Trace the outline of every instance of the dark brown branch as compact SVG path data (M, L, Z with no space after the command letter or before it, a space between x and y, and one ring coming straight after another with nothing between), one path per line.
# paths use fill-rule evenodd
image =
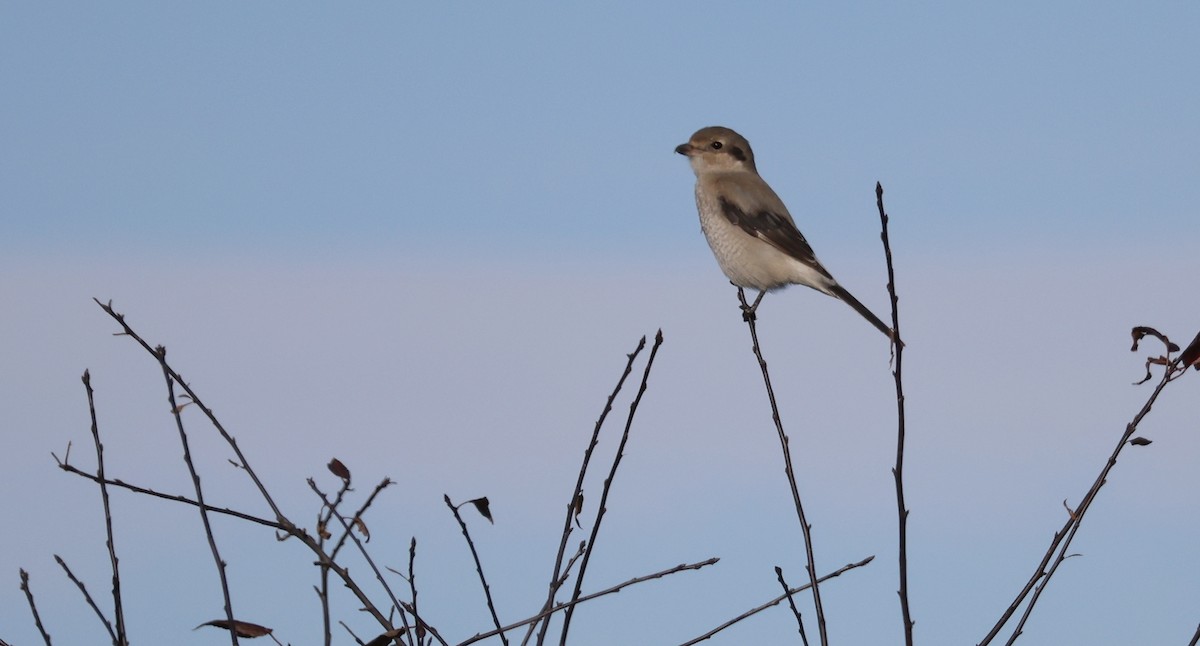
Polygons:
M20 580L21 580L20 588L25 594L30 608L34 618L36 627L42 636L46 646L52 646L51 638L45 629L40 618L32 592L29 586L29 573L23 569L19 569Z
M1198 625L1196 630L1191 639L1188 646L1198 646L1200 643L1200 625ZM1200 339L1200 335L1198 335L1197 339Z
M351 539L387 594L395 609L399 612L406 635L412 632L407 620L406 611L412 614L412 607L401 602L391 589L384 576L360 540L351 531L351 525L342 514L334 509L332 514L339 522L344 530ZM327 507L332 505L327 497L317 486L313 478L309 478L307 482L311 488ZM426 624L426 628L444 645L446 645L436 630ZM387 621L384 625L385 629L390 631L394 627ZM414 620L420 621L419 617L414 614ZM332 561L328 562L332 570ZM346 572L345 577L350 576Z
M579 512L579 507L582 500L585 476L602 427L613 406L613 402L620 392L631 371L636 358L645 347L646 337L642 336L635 350L627 356L627 363L615 387L608 397L604 407L596 422L588 445L585 451L575 487L566 507L563 530L556 556L553 573L549 585L549 591L543 610L551 608L557 593L565 579L562 564L570 534L572 533L572 520ZM537 643L542 645L549 625L549 619L541 624ZM532 624L522 644L526 643L537 624Z
M1073 512L1069 512L1068 518L1061 529L1055 533L1050 544L1033 574L987 635L979 642L979 646L989 645L1029 595L1034 593L1017 626L1007 643L1011 644L1020 636L1024 625L1044 588L1059 566L1067 557L1067 551L1081 523L1083 517L1104 485L1121 452L1136 431L1139 424L1150 411L1166 385L1187 372L1177 360L1167 363L1162 378L1142 407L1127 426L1098 476ZM1047 569L1053 559L1053 564Z
M116 312L111 303L105 304L94 298L93 300L123 328L122 335L129 336L159 361L162 367L185 392L193 403L203 412L213 426L235 453L237 461L251 479L261 495L281 524L290 525L266 488L239 447L236 440L223 426L210 408L205 405L198 395L182 377L166 363L165 359L126 323L124 315Z
M700 569L718 562L719 558L711 558L704 561L690 564L683 564L647 575L636 577L606 589L579 597L570 601L558 604L533 616L503 627L500 629L478 634L461 642L456 646L466 646L496 636L502 632L506 632L544 619L555 613L599 597L619 592L626 587L684 571Z
M87 590L85 584L75 576L66 563L57 553L54 557L56 561L64 571L69 579L78 587L86 602L92 609L105 627L111 638L114 644L118 644L118 638L112 624L103 613Z
M482 568L478 553L470 536L468 528L459 511L457 506L453 504L448 495L444 494L444 501L459 524L474 561L476 568L485 596L487 606L494 624L503 643L507 646L509 642L502 628L487 581Z
M175 379L166 362L166 348L160 345L155 349L155 353L163 370L163 375L166 382L171 413L175 420L183 451L184 460L192 480L205 533L218 573L224 602L224 608L227 619L231 626L235 621L226 571L226 564L220 555L208 514L205 508L201 480L196 469L190 453L190 444L182 422L181 409L177 402L174 387ZM233 646L239 645L237 631L228 630Z
M828 637L817 575L811 530L811 526L807 521L795 477L790 449L789 439L784 430L769 375L767 363L763 357L756 330L756 317L754 308L747 303L743 288L738 287L738 296L743 312L743 317L749 328L752 340L752 350L758 362L764 381L785 464L785 471L797 516L801 526L807 562L807 568L820 637L822 646L828 646Z
M657 353L663 342L663 336L660 328L657 333L646 364L638 391L630 405L624 430L608 475L604 483L596 515L584 553L581 559L571 599L575 600L579 598L584 578L606 510L608 497L626 446L637 409L648 386L648 381ZM565 646L570 625L575 609L573 604L564 615L562 631L560 637L560 646Z
M96 475L82 471L75 467L58 459L58 465L60 469L98 483L102 482L107 485L126 489L141 494L199 507L197 501L175 494L168 494L130 484L118 479L100 479ZM280 531L287 531L287 527L280 523L227 508L215 507L207 504L203 506L207 512L222 514L270 527Z
M894 376L897 410L897 434L896 457L893 473L895 486L898 518L898 570L899 586L898 590L906 645L912 646L914 621L911 616L908 591L907 547L907 520L909 513L905 500L903 480L903 468L906 431L905 416L905 398L903 390L902 367L904 344L901 338L893 258L888 232L889 217L884 209L882 184L877 182L876 190L877 204L881 225L881 238L885 254L888 278L887 287L891 304L894 356Z
M128 642L123 611L118 559L115 548L109 493L105 481L105 472L103 454L103 445L100 439L93 391L90 379L90 372L85 370L82 379L87 395L92 434L97 456L97 467L96 480L99 484L105 520L106 538L106 546L109 554L112 577L112 589L116 627L114 632L112 625L100 614L113 639L114 646L127 646ZM60 564L67 570L66 564L60 560ZM99 609L93 604L93 608L99 613Z
M690 646L706 640L714 636L720 632L754 615L778 604L789 596L810 588L812 584L810 583L789 590L787 594L780 595L774 599L749 610L736 617L727 621L706 633L681 644L680 646ZM872 555L858 562L848 564L837 570L818 579L820 583L836 577L850 570L864 566L871 562L876 557Z
M798 624L798 631L802 641L803 646L808 646L807 636L804 627L802 616L795 603L788 585L783 575L782 569L776 565L775 570L778 581L784 591L784 594L787 598L788 604Z

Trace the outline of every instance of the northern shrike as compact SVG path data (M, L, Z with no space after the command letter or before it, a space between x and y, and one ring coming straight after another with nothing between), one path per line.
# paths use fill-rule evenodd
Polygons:
M891 339L894 335L891 329L839 284L819 261L779 197L758 174L748 141L732 129L714 126L698 130L688 142L677 147L676 152L689 158L697 178L695 193L701 227L722 270L735 286L760 290L747 315L751 314L765 293L792 284L804 285L844 301Z

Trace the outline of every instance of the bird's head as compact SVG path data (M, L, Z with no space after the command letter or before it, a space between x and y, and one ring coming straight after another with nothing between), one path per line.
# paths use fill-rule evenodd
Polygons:
M676 152L689 158L694 171L698 174L703 172L756 171L753 154L748 141L738 133L728 128L717 126L711 126L699 130L692 135L688 142L675 148Z

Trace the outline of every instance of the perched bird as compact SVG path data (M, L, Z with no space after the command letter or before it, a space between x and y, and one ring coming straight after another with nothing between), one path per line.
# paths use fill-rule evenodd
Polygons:
M676 152L689 158L697 178L695 192L701 227L722 270L735 286L759 290L759 294L747 313L751 316L765 293L792 284L804 285L844 301L891 339L895 337L891 329L839 284L817 258L782 201L757 172L753 153L747 140L732 129L714 126L698 130L688 142L677 147Z

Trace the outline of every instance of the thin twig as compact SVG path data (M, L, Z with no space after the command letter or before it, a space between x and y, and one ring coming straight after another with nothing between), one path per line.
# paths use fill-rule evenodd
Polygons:
M32 592L29 586L29 575L27 571L23 569L19 569L20 580L21 580L20 588L25 594L34 619L36 627L42 636L46 646L52 646L51 638L45 629L39 615Z
M412 613L411 606L401 602L392 590L386 579L361 541L351 531L351 525L341 513L334 510L333 517L337 519L351 539L387 594L395 609L399 612L406 634L412 633L405 612ZM309 478L307 482L316 495L320 498L325 505L329 506L331 503L327 497L317 486L313 478ZM426 624L426 628L442 643L447 644L441 638L437 631ZM388 621L387 630L392 630L393 628ZM420 621L419 617L414 614L414 620Z
M601 429L610 411L627 378L631 373L635 359L645 347L646 337L642 336L635 350L627 356L627 363L615 387L608 397L604 407L596 422L588 445L585 451L575 487L567 505L562 533L549 586L549 591L543 609L548 609L553 606L555 597L564 580L562 564L570 534L572 533L572 520L579 511L585 477L594 450L597 445ZM549 614L547 620L541 624L537 644L542 644L549 626ZM531 624L522 644L526 644L537 624Z
M893 259L888 232L889 217L885 211L883 200L883 189L881 183L877 182L876 191L877 203L881 224L881 238L885 254L888 278L887 287L891 303L894 356L894 366L893 373L895 385L897 410L897 433L896 460L893 472L895 486L898 518L898 573L899 583L898 594L901 606L906 646L912 646L914 621L911 617L908 590L907 545L907 522L909 511L905 502L903 479L903 468L906 430L905 419L905 400L902 377L902 363L904 346L900 334L900 325Z
M101 308L120 324L123 331L116 335L131 337L157 360L162 367L187 394L191 402L200 408L213 426L232 449L237 458L237 463L248 475L276 518L275 524L249 515L209 507L201 502L178 498L127 485L119 481L106 480L107 484L126 487L136 491L195 505L205 512L211 511L230 514L244 519L274 527L285 537L294 537L311 550L317 559L316 565L328 568L337 575L362 605L362 610L372 615L385 631L393 631L394 627L389 618L380 611L352 577L347 569L337 564L331 556L318 541L284 515L238 445L236 440L223 426L210 408L205 405L199 396L165 360L157 351L126 323L124 315L115 311L111 303L106 304L94 299ZM444 644L437 632L426 623L425 627ZM60 467L72 472L79 471L60 462ZM85 477L95 477L88 474L78 473Z
M407 579L410 585L411 601L414 617L418 618L416 633L416 642L417 646L421 646L424 640L424 629L419 620L418 605L418 593L415 580L415 563L417 542L415 536L411 538L409 554L408 575Z
M790 608L798 624L798 631L802 641L803 646L809 645L804 627L802 616L795 603L788 585L783 575L782 568L776 566L775 569L777 579L781 586L787 599Z
M118 479L100 479L96 475L82 471L71 465L59 460L58 467L64 471L98 483L102 482L107 485L126 489L132 492L199 507L200 505L197 501L177 494L169 494L130 484ZM226 508L217 507L205 504L204 508L207 512L227 515L282 531L289 531L286 526L278 522ZM53 454L57 461L57 456Z
M1188 646L1197 646L1200 642L1200 625L1198 625L1196 630L1191 639Z
M783 594L769 601L747 611L736 617L725 622L706 633L681 644L680 646L690 646L706 640L726 629L754 615L778 604L786 598L811 587L811 583L789 590L787 594ZM864 566L871 562L876 557L872 555L858 562L848 564L837 570L818 579L820 583L836 577L850 570Z
M579 563L579 569L571 597L572 601L579 598L587 567L593 552L599 530L606 511L608 497L629 438L632 425L639 404L648 386L648 381L657 353L663 342L662 330L658 329L637 393L630 405L624 430L608 475L604 483L596 515L585 551ZM563 624L559 644L565 646L575 606L570 606L564 615Z
M1061 529L1055 533L1049 546L1031 577L986 636L979 642L979 646L989 645L1032 591L1030 602L1008 642L1012 643L1021 634L1023 627L1046 584L1067 556L1067 550L1077 531L1083 517L1108 479L1109 473L1115 465L1120 454L1167 384L1186 373L1186 368L1180 366L1178 361L1173 361L1166 366L1161 380L1138 412L1131 420L1101 471L1074 511L1068 514L1068 518ZM1054 563L1047 569L1052 559Z
M689 564L683 564L647 575L639 576L600 591L585 595L567 602L560 603L533 616L505 626L498 630L494 630L478 634L461 642L456 646L466 646L496 636L502 632L506 632L541 620L553 614L599 597L619 592L629 586L660 578L683 571L697 570L716 563L720 560L714 557L700 562Z
M105 472L103 454L103 445L100 439L93 390L91 384L89 371L85 370L82 379L86 391L91 422L91 430L97 455L97 467L96 478L101 494L105 519L106 541L112 574L112 592L114 601L115 633L108 621L104 620L113 638L114 646L127 646L128 642L123 611L119 569L119 559L116 555L109 494L105 480ZM67 565L60 561L65 570Z
M756 331L756 316L753 308L747 303L743 288L738 287L738 296L743 312L743 317L747 324L752 338L752 349L760 367L779 439L785 464L785 471L789 484L795 509L801 526L807 562L807 568L821 642L822 646L828 646L828 637L817 575L811 530L811 526L807 521L795 477L789 443L789 439L784 430L769 375L767 364L762 354Z
M64 571L69 579L78 587L86 602L92 609L100 620L104 625L114 644L118 644L118 638L112 624L98 606L87 590L85 584L75 576L66 563L57 553L54 557L56 561Z
M174 389L175 379L166 361L166 347L161 345L155 349L155 353L163 370L163 375L166 382L171 413L175 420L183 451L184 461L191 476L206 537L218 572L224 603L226 617L232 626L235 620L226 572L226 564L221 557L215 539L208 513L205 508L201 481L191 456L189 441L182 422L181 409L177 402ZM228 630L233 646L239 645L237 631Z
M160 362L163 368L186 393L192 402L203 412L213 426L235 453L237 461L254 483L260 494L271 509L279 522L285 525L290 524L248 461L238 445L236 440L223 426L210 408L205 405L198 395L182 377L166 363L165 356L160 356L158 352L126 323L124 315L115 311L111 303L105 304L94 298L93 300L123 328L121 335L129 336Z
M480 560L467 526L456 506L452 502L448 495L444 494L444 501L459 524L474 561L485 596L487 606L494 624L503 643L507 646L509 642L502 628L486 578L484 574Z

